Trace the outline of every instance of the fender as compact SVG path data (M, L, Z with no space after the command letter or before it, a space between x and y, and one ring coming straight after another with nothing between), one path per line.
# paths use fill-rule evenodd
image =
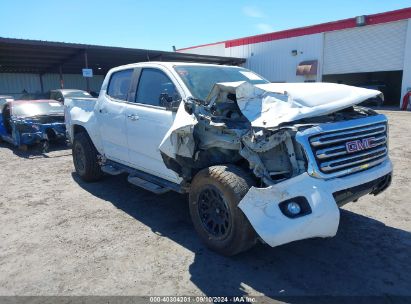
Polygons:
M65 119L66 127L69 139L72 144L77 126L79 126L85 129L93 143L95 147L100 154L104 154L103 147L101 143L101 138L98 126L97 119L94 113L94 110L98 102L94 101L81 99L68 99L65 103Z

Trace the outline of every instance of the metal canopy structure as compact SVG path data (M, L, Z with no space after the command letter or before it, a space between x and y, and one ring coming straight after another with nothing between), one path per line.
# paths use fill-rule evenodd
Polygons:
M110 68L130 63L152 61L175 61L238 65L246 61L242 58L238 58L190 54L153 50L103 46L80 44L32 40L5 38L0 38L0 73L33 73L41 75L48 73L81 74L83 68L92 68L95 75L105 75Z

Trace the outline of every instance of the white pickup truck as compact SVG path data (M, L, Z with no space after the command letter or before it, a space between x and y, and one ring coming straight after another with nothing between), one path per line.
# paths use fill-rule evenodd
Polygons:
M189 194L189 209L195 229L208 247L224 255L233 255L249 248L259 240L273 246L313 237L331 237L336 234L339 223L339 206L367 194L377 195L390 185L392 168L388 155L388 127L386 117L369 109L356 106L363 101L381 95L380 91L328 83L271 83L255 73L240 67L186 63L147 62L118 67L110 70L105 79L97 101L67 100L65 106L66 126L72 145L75 170L82 179L89 182L99 180L106 174L128 173L128 182L158 194L171 190Z

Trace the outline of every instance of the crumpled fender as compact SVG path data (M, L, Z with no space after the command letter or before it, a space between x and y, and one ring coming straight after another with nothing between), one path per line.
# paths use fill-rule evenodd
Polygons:
M176 155L191 158L193 157L194 149L195 144L193 135L194 127L197 123L197 120L194 115L190 115L184 108L184 102L181 102L177 111L172 127L168 131L159 146L159 150L168 156L174 159L176 158Z
M390 160L386 160L385 162L375 167L362 172L338 178L327 180L311 177L307 172L269 187L261 188L252 187L243 198L240 202L238 206L242 210L261 239L272 247L299 240L315 237L331 237L335 235L337 231L339 223L339 209L333 196L335 192L369 182L385 175L392 171L392 165ZM313 213L301 217L290 219L283 214L278 206L280 202L297 197L298 196L304 196L309 203Z

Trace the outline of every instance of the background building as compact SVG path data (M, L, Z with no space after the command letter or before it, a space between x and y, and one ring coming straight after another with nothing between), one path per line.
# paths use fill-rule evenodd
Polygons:
M99 92L105 75L110 68L126 64L147 61L176 61L197 62L236 65L241 64L246 60L239 58L233 58L192 54L187 54L154 50L102 46L56 42L19 39L0 38L0 95L11 95L18 99L24 90L29 93L44 93L50 90L59 88L76 89ZM93 77L85 78L82 73L83 68L93 69Z
M240 57L246 59L245 66L265 77L272 82L308 82L317 81L334 82L367 87L377 88L383 91L387 103L399 106L402 99L407 90L411 88L411 7L399 10L372 15L363 16L322 24L231 40L181 49L177 52L196 54Z

